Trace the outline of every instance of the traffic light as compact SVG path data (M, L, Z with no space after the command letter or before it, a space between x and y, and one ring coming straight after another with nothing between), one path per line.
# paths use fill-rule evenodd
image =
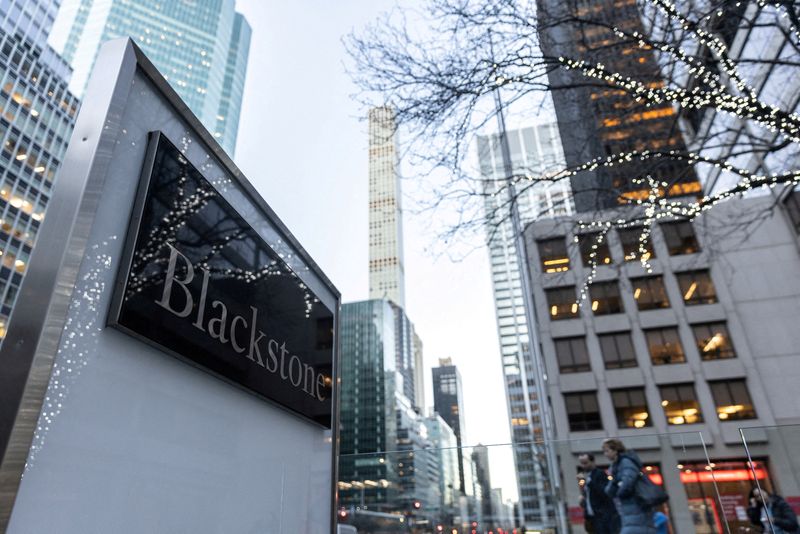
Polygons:
M412 504L413 508L416 510L417 510L421 509L422 505L421 501L417 500L414 500Z
M339 520L342 521L346 520L348 517L348 512L345 508L341 508L338 512Z

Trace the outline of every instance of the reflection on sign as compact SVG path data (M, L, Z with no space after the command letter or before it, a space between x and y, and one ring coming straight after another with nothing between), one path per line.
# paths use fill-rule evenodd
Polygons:
M333 314L259 235L163 135L153 134L126 250L128 260L123 266L110 322L119 327L329 428L331 423L331 406L333 347Z

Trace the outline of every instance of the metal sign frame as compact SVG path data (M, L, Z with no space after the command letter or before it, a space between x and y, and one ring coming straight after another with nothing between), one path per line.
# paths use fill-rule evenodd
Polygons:
M77 278L121 126L121 121L135 73L143 74L229 175L232 180L298 255L313 274L335 298L334 320L331 482L330 524L332 534L336 528L337 474L340 370L338 325L341 294L179 96L131 39L125 38L106 42L99 52L83 101L85 105L80 109L65 157L59 170L47 212L12 314L0 354L0 532L5 532L10 518L51 375Z

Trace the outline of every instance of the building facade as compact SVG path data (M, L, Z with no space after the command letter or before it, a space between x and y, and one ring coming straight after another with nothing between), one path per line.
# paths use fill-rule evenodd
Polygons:
M70 86L73 92L82 96L101 44L110 39L122 37L131 37L170 83L183 100L229 154L234 154L251 34L250 27L242 15L235 11L235 0L215 0L201 3L117 0L65 0L55 22L51 45L64 56L74 71Z
M0 141L2 148L0 152L0 341L5 336L6 328L40 226L45 217L56 173L64 155L80 101L68 90L70 67L46 42L59 6L59 2L32 0L1 0L0 5Z
M558 89L551 92L564 148L567 165L573 168L593 160L634 151L686 152L686 144L679 126L677 111L668 103L658 106L647 106L626 91L610 85L586 83L588 79L576 70L558 68L548 70L550 86ZM590 3L577 0L538 0L540 48L545 56L554 58L565 57L595 65L601 64L609 71L638 81L656 90L666 86L654 52L616 35L613 28L622 28L626 31L644 33L645 29L638 3L634 0L597 0ZM607 209L647 197L651 186L644 180L648 175L667 186L661 186L661 194L668 197L699 196L702 190L693 169L687 162L667 156L621 163L610 167L603 166L577 173L571 180L575 205L578 212ZM572 22L553 22L566 19Z
M342 506L369 506L376 510L394 511L400 489L396 462L386 451L397 451L398 435L396 405L395 335L394 330L395 314L389 301L382 299L342 304L340 317L341 367L339 487L339 499Z
M800 54L789 36L789 17L785 16L785 8L777 5L761 5L750 2L726 3L708 22L709 29L727 46L727 53L734 62L740 62L739 72L760 101L786 111L797 113L800 109ZM707 157L725 159L756 174L778 174L796 169L800 163L800 156L795 142L780 148L783 139L776 133L750 120L742 120L739 116L709 108L683 111L681 125L690 150ZM742 177L713 165L697 165L697 172L707 194L719 194L734 186ZM719 73L719 66L709 51L705 49L697 55L707 62L712 71ZM687 89L706 89L700 80L688 76L682 80ZM724 75L722 81L736 91L735 84ZM756 63L759 68L747 68Z
M415 342L416 334L414 330L414 326L403 309L390 301L395 318L395 338L396 357L395 368L403 383L398 385L399 389L408 400L416 407L417 388L416 383L418 374L415 365Z
M444 525L454 525L458 511L459 479L457 444L455 433L439 414L435 413L423 419L431 446L429 454L434 455L436 468L438 489L440 500L436 507L434 515Z
M459 489L463 495L468 489L468 482L471 487L471 480L465 479L465 461L463 437L464 427L463 393L460 374L450 358L439 360L439 366L432 369L434 410L448 424L455 434L457 445Z
M800 494L796 448L800 440L800 400L792 394L800 377L800 334L795 325L800 309L800 193L794 192L789 204L777 205L771 196L729 200L693 221L665 221L656 224L645 246L651 270L645 269L637 258L641 228L627 228L609 233L608 240L597 249L599 264L586 300L578 303L579 291L590 268L591 236L582 235L574 217L534 222L526 228L527 249L549 389L555 423L567 505L579 511L579 485L573 481L580 452L599 454L602 438L619 437L640 454L652 479L664 485L670 497L669 511L675 532L725 532L750 527L746 516L747 496L756 476L762 486L792 498ZM610 212L609 221L631 213Z
M522 512L528 525L535 529L553 525L555 514L545 453L539 445L545 438L544 426L547 422L547 404L539 401L539 388L545 386L538 384L529 338L515 241L519 234L511 224L508 201L503 189L506 172L499 135L479 136L477 145L481 174L486 184L485 207L494 299L512 441L514 445L514 457ZM516 176L547 177L562 169L565 163L558 128L555 123L545 123L508 132L511 172ZM542 182L520 189L517 201L521 222L525 224L538 219L574 213L568 182Z
M480 486L480 491L482 496L481 505L481 514L484 522L482 526L485 529L492 529L498 527L503 527L502 523L497 523L494 519L492 505L492 496L491 477L489 463L489 452L487 447L477 443L472 449L471 455L475 470L475 477L477 485Z
M423 356L423 343L418 334L414 331L413 338L414 383L414 403L419 409L421 413L426 413L425 394L425 385L424 376L425 372Z
M399 157L397 147L397 136L394 110L388 107L378 107L370 110L368 115L369 153L368 167L369 181L369 295L371 299L387 298L401 307L405 304L401 188L399 170Z

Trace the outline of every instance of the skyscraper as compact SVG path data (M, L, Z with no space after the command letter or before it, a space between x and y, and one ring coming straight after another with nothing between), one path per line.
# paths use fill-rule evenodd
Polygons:
M49 200L56 171L61 162L73 127L78 101L67 87L70 75L69 67L46 42L59 6L58 1L28 0L0 0L0 144L0 298L0 340L5 336L6 328L39 228L45 216L45 209Z
M101 43L110 39L129 36L138 44L203 124L230 154L234 153L250 40L251 30L243 16L235 11L235 0L217 0L206 2L168 2L157 0L65 0L56 20L51 43L73 67L74 71L70 87L76 94L82 95Z
M491 528L503 525L493 522L491 477L490 473L488 447L478 444L472 448L472 458L475 468L475 476L477 484L480 486L482 498L481 514L484 520L484 528Z
M551 87L559 88L551 92L568 165L573 167L591 160L634 151L686 152L686 144L681 134L676 111L670 103L650 107L624 90L599 84L586 84L587 78L577 71L552 68L548 73ZM637 1L595 0L591 5L557 0L538 0L540 46L545 55L551 57L567 57L603 65L608 71L637 80L656 90L665 86L654 52L627 39L619 38L612 28L619 27L628 32L645 32ZM609 208L648 197L651 186L644 179L649 176L668 185L661 187L660 195L674 197L701 194L701 187L691 166L686 161L666 156L643 161L637 160L581 172L571 179L576 208L579 212ZM550 24L554 20L566 20L568 16L577 22ZM580 23L582 15L597 23Z
M389 106L370 109L368 117L369 143L369 298L387 298L401 307L405 306L401 194L395 118L394 112Z
M508 200L503 196L506 173L499 135L479 136L477 145L481 173L486 185L485 206L487 221L487 240L489 248L494 296L501 353L520 501L526 524L540 528L553 517L554 511L549 489L551 483L544 452L536 443L545 439L544 426L547 422L547 405L539 402L539 384L530 347L515 241L521 229L514 229L509 216ZM511 158L511 172L545 178L563 168L564 158L557 124L546 123L507 132ZM522 227L538 218L572 214L573 206L570 197L570 185L564 181L541 182L520 191L517 201Z
M465 473L462 436L464 431L463 397L460 374L450 358L439 359L439 366L432 369L434 404L434 409L451 428L455 434L458 448L458 467L459 487L462 493L466 491L465 478Z
M422 413L425 413L425 396L424 375L423 344L421 338L414 331L413 338L413 349L414 371L414 384L415 392L414 399L415 405L419 408Z
M456 437L450 426L444 421L440 415L434 413L424 420L431 446L429 453L435 456L435 460L440 500L437 514L445 524L452 524L453 517L457 512L459 489L457 443Z
M396 383L395 376L395 315L389 301L382 299L343 304L341 311L340 328L341 350L340 453L339 464L339 488L340 502L344 505L369 505L375 509L392 509L398 489L396 462L380 453L397 450ZM364 480L374 481L377 485L364 486ZM371 453L375 456L356 456Z
M416 398L416 378L417 373L415 367L415 349L414 340L416 336L413 325L402 307L398 306L391 300L390 304L395 317L395 329L394 327L396 356L395 367L402 380L402 384L399 387L400 391L406 396L413 406L417 407Z

